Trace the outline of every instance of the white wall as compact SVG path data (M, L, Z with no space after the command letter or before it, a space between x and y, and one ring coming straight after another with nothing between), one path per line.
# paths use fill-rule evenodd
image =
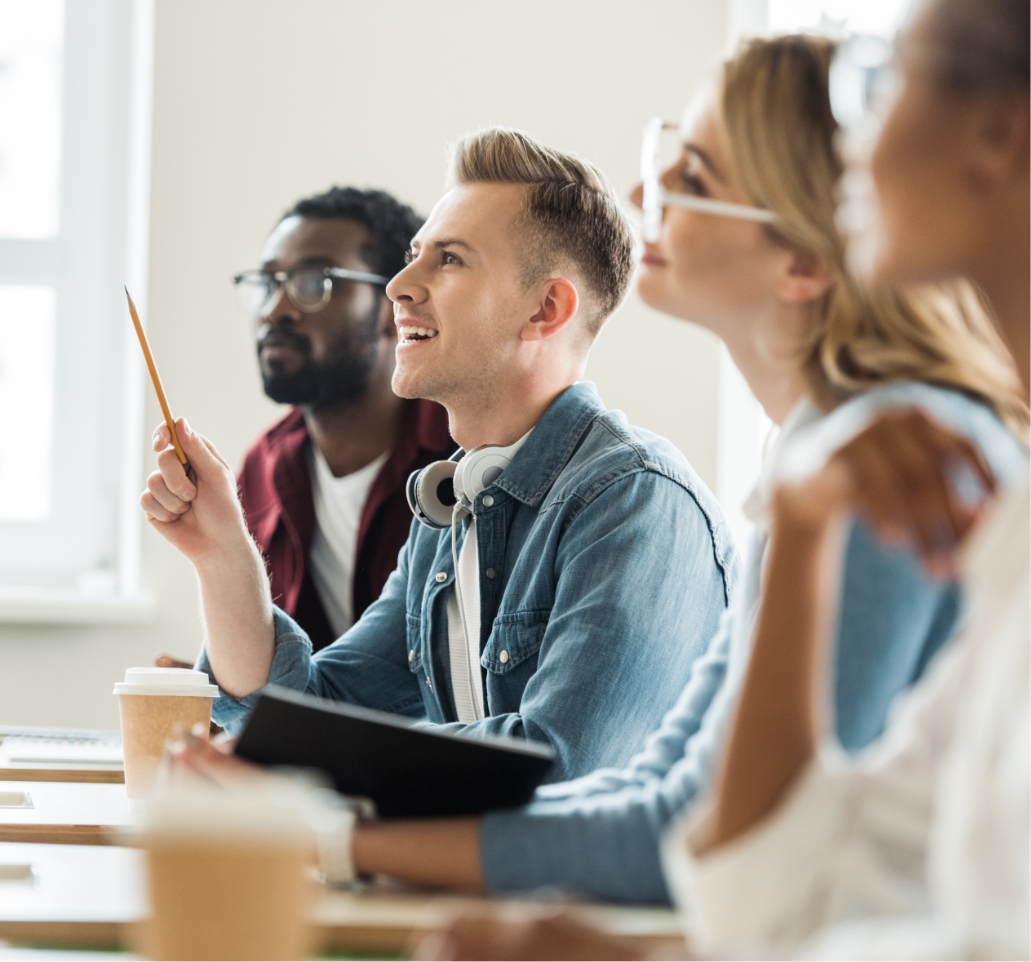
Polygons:
M477 126L499 122L524 128L552 145L580 152L599 163L625 194L635 181L642 123L656 112L674 117L725 49L726 0L523 0L519 3L322 0L157 0L154 96L149 311L150 337L173 409L214 440L235 464L250 441L279 411L261 395L247 321L236 311L229 277L253 265L267 231L294 199L338 183L384 187L426 213L441 193L446 142ZM148 529L144 531L142 582L157 598L157 618L151 625L111 627L0 627L0 723L117 726L112 684L127 666L147 663L159 649L192 657L200 642L197 595L189 566ZM694 328L653 313L633 296L607 326L591 356L589 371L609 406L624 409L632 421L671 437L712 487L717 474L717 341ZM161 416L148 389L147 436Z

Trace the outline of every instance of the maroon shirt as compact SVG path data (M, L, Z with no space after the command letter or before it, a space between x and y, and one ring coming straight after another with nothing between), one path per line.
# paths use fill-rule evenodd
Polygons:
M316 651L336 639L309 571L308 560L315 530L314 497L307 456L309 437L301 408L296 408L266 431L248 451L237 482L248 527L266 560L274 602L298 621L308 634ZM352 589L355 621L380 594L387 579L396 566L398 554L407 539L412 518L404 490L409 473L434 461L449 457L456 447L449 435L446 410L431 401L420 400L407 402L397 440L372 486L363 509L357 539L357 553Z

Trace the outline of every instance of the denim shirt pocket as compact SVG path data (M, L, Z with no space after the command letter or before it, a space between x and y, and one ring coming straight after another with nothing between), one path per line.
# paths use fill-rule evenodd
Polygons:
M505 675L537 655L549 622L550 610L538 610L499 615L496 619L480 660L481 665L485 670L497 675Z

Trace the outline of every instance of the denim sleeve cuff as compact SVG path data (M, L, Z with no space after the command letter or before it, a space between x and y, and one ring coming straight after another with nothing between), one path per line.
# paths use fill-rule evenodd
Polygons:
M307 635L297 623L278 607L274 607L275 651L266 686L258 689L243 698L237 699L221 691L213 703L212 720L232 735L239 734L250 711L267 685L275 685L303 692L308 684L312 653L312 644ZM195 667L207 673L213 683L218 685L218 681L213 672L207 654L205 644L202 648Z
M549 846L540 844L548 825L539 825L520 810L488 813L481 823L481 854L482 868L488 889L492 894L509 893L525 893L541 887L555 884L556 876L551 857L556 851Z
M621 805L613 806L611 811L582 812L575 805L537 804L528 808L486 814L481 823L481 866L488 889L493 894L518 894L542 889L629 903L670 904L659 861L658 843L645 818Z

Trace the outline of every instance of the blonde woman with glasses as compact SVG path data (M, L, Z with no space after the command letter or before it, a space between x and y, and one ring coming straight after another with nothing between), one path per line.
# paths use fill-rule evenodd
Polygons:
M362 825L353 836L353 861L358 872L386 874L423 884L502 894L551 886L589 897L661 903L669 900L659 855L664 828L708 788L714 759L749 659L764 551L768 482L787 443L812 453L845 438L879 409L917 405L974 440L996 474L1018 471L1022 452L1003 421L1020 424L1024 413L1015 374L974 293L961 285L903 295L874 289L853 279L845 265L845 244L835 224L835 186L841 172L826 85L833 44L802 36L753 41L724 66L715 86L696 101L679 127L679 156L665 171L656 161L663 122L649 124L635 202L643 207L646 236L637 290L648 305L703 326L720 336L769 415L782 429L749 509L760 526L742 586L674 709L627 767L544 788L527 808L465 820ZM914 554L882 547L861 522L849 534L832 686L836 734L847 750L858 751L881 732L891 699L915 680L952 631L960 601L954 586L928 578ZM492 921L460 923L440 951L465 951L472 957L523 957L524 948L488 940L512 931Z
M816 958L1029 958L1031 919L1029 811L1031 807L1031 607L1027 463L1018 479L994 476L967 440L914 409L877 420L815 470L785 477L774 495L766 589L755 642L712 808L684 824L670 840L670 866L699 949L735 955L766 945ZM874 198L866 219L865 258L873 277L895 283L968 277L984 291L1021 378L1021 397L1028 399L1031 237L1028 0L923 0L891 50L844 50L835 67L847 119L877 134L868 159ZM841 520L859 511L886 537L914 544L934 569L960 575L966 591L965 628L896 707L889 728L857 759L844 758L829 738L821 715L823 667L830 637L825 628L839 574ZM867 93L894 89L881 122ZM956 478L979 481L982 491L963 491Z

